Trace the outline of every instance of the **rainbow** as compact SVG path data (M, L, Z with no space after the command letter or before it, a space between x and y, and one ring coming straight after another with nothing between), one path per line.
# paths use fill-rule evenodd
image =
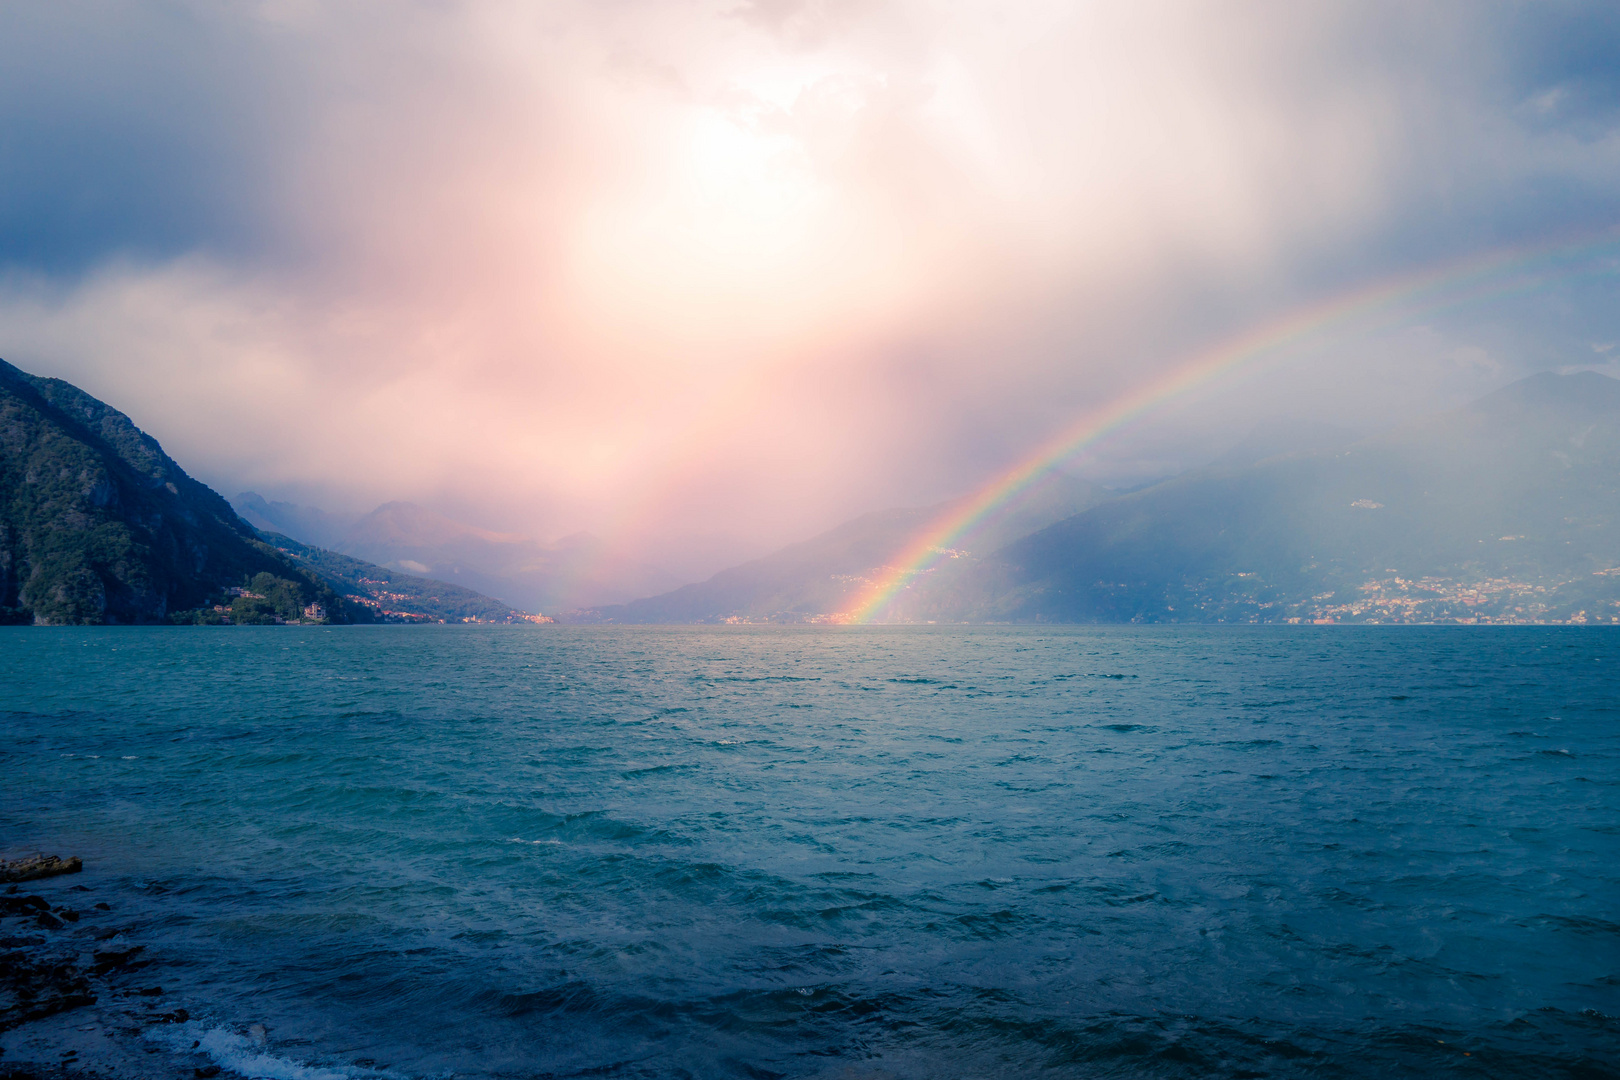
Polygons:
M1425 311L1526 289L1524 274L1543 264L1556 275L1567 264L1618 241L1620 230L1607 229L1573 243L1566 239L1488 252L1374 282L1293 310L1269 322L1249 328L1196 352L1155 378L1081 416L924 528L861 592L842 620L859 624L880 621L892 603L916 576L933 568L965 535L1045 474L1157 408L1240 371L1261 371L1268 359L1281 364L1283 349L1307 338L1390 307L1446 293L1450 300L1425 307Z

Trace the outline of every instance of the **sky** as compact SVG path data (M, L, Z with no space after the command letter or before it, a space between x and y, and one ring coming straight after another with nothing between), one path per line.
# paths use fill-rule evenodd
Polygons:
M1269 418L1307 419L1368 431L1463 402L1531 372L1590 367L1620 376L1620 304L1615 304L1620 174L1620 8L1604 3L1007 3L805 0L81 2L0 6L0 356L30 372L66 378L124 410L204 482L342 511L408 498L484 527L552 537L585 529L630 553L659 553L709 571L875 508L936 502L982 486L1069 424L1219 341L1377 282L1552 243L1572 252L1555 267L1509 263L1490 288L1447 287L1331 327L1148 413L1066 467L1116 487L1141 483L1205 461Z

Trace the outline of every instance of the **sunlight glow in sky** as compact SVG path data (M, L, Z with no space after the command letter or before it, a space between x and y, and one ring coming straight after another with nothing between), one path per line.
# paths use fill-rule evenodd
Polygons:
M590 529L630 552L663 551L708 568L871 509L936 501L974 489L1094 410L1152 381L1202 345L1411 268L1620 221L1620 83L1611 66L1620 20L1601 4L1027 4L731 0L384 5L280 0L249 5L80 3L11 9L0 49L0 235L0 356L28 370L68 378L126 409L207 483L341 509L411 498L484 526L548 536ZM1313 417L1364 430L1484 391L1534 369L1612 364L1620 319L1607 287L1589 281L1314 346L1240 391L1209 386L1096 450L1095 475L1122 483L1186 467L1270 416Z

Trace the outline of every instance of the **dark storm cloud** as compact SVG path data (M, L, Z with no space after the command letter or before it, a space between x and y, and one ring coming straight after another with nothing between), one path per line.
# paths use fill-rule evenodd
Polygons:
M51 4L6 4L0 36L0 263L61 274L80 273L112 254L157 260L199 250L251 257L276 238L275 185L299 119L298 72L262 38L262 29L230 17L222 4L217 10L173 4Z
M1504 102L1523 122L1536 127L1561 129L1585 140L1604 138L1620 126L1620 15L1620 6L1608 3L1516 4L1502 21L1500 39L1507 59Z
M296 34L247 5L67 3L7 5L0 42L0 262L61 274L79 273L112 253L158 259L198 250L249 258L276 253L301 240L287 208L289 177L311 137L323 97L352 89L334 62L344 43L308 49ZM1542 136L1558 132L1587 144L1612 137L1620 117L1620 8L1608 3L1472 4L1429 7L1417 16L1405 5L1372 5L1342 15L1343 51L1353 63L1393 68L1415 111L1465 107L1468 123L1492 117ZM1460 229L1487 227L1499 235L1615 212L1620 196L1608 176L1581 175L1579 169L1510 178L1480 166L1476 155L1489 153L1490 132L1440 131L1441 149L1416 147L1417 173L1406 182L1410 215L1393 206L1391 238L1422 245L1421 218L1444 244ZM738 12L775 29L813 25L821 42L862 21L854 5L774 3L745 5ZM1265 11L1236 7L1237 19L1265 22ZM1333 66L1312 57L1291 78L1315 79L1303 69ZM362 34L366 21L353 19L341 32Z
M405 497L528 507L534 529L634 527L654 536L684 514L741 521L776 540L863 508L946 497L990 476L1099 400L1127 391L1206 343L1372 280L1554 235L1592 235L1620 217L1620 12L1607 3L978 3L702 0L196 3L8 5L0 38L0 356L115 397L222 483L361 501ZM1486 308L1451 308L1375 341L1334 347L1249 397L1284 411L1332 401L1354 427L1541 368L1612 355L1620 318L1607 283L1581 278ZM1252 419L1224 403L1163 414L1186 434Z

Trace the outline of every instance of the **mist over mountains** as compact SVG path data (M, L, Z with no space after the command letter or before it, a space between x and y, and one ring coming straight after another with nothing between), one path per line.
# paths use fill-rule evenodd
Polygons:
M1255 432L1204 468L1122 495L1055 470L1017 494L922 565L900 568L902 585L877 618L897 622L1293 622L1372 621L1620 622L1620 381L1592 372L1532 375L1468 405L1364 438L1322 425L1270 425ZM903 554L963 511L969 500L873 512L702 581L673 588L666 572L611 560L602 541L583 534L552 542L476 528L413 503L388 503L365 515L343 515L242 494L232 506L187 474L123 414L61 380L39 379L4 364L0 374L0 602L9 618L45 622L161 622L261 573L308 592L339 620L522 620L514 607L559 612L563 598L585 592L642 598L561 613L565 622L847 622L877 582L892 579Z
M554 611L560 608L617 603L678 585L681 579L670 570L615 556L601 539L582 532L550 542L523 535L483 529L410 502L389 502L364 515L336 513L287 502L272 502L253 492L243 492L232 503L237 512L254 526L399 571L450 582L493 596L527 611Z
M1620 381L1587 373L1534 375L1456 411L1428 417L1338 448L1279 454L1244 465L1218 464L1109 502L1008 545L981 564L913 589L903 608L909 618L1035 621L1390 621L1473 618L1615 620L1616 578L1605 573L1620 564Z
M1073 510L1054 514L1062 499L1043 502L1049 522L1013 503L978 545L911 579L884 615L896 621L1218 622L1335 621L1617 621L1620 611L1620 395L1620 380L1587 372L1531 376L1457 411L1424 418L1367 438L1323 425L1276 424L1259 429L1209 466L1129 494L1071 491ZM840 621L852 602L944 508L870 515L699 584L600 613L620 621Z
M732 618L784 621L809 621L847 611L875 574L932 523L966 500L958 500L933 506L884 510L864 515L807 540L669 593L597 612L601 619L632 622L696 622ZM1095 484L1054 472L1022 492L966 541L985 554L1107 499L1111 493Z
M1259 426L1203 468L1123 494L1056 472L1000 507L950 555L910 578L880 618L905 622L1611 621L1617 616L1620 546L1620 382L1595 372L1533 375L1455 411L1432 415L1368 437L1332 425L1281 420ZM564 622L840 622L915 540L960 503L875 511L699 582L621 603L562 612ZM551 544L472 528L411 504L391 503L354 520L246 496L236 502L247 519L324 536L331 546L391 567L453 580L543 610L558 611L563 587L576 588L598 542L584 536ZM599 593L627 593L656 574L598 583Z

